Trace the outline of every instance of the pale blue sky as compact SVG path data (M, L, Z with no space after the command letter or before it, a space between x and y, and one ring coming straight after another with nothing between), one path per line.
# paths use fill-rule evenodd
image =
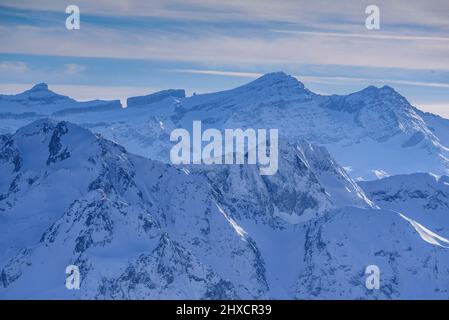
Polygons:
M371 84L379 86L387 84L395 88L418 107L449 117L449 0L346 1L293 1L271 0L245 1L184 0L144 1L103 0L45 1L0 0L0 93L18 92L37 82L46 82L55 90L79 99L106 98L123 98L169 88L185 88L188 93L216 91L231 88L249 81L263 73L282 70L297 77L311 90L325 94L353 92ZM81 13L81 29L69 31L65 27L65 7L71 4L79 5ZM365 7L371 4L377 4L381 11L381 30L367 30L365 26Z

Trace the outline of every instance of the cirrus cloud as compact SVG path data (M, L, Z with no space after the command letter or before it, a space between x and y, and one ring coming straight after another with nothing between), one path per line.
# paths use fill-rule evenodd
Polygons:
M0 64L0 72L23 73L29 70L27 66L24 62L18 61L1 61Z

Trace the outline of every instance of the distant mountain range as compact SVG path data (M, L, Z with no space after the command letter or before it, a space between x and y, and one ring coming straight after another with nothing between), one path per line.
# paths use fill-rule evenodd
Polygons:
M204 126L218 128L278 128L281 138L288 141L303 139L326 147L354 179L365 180L392 175L420 172L431 172L439 175L449 173L449 120L421 111L409 104L406 99L390 87L377 88L372 86L358 92L344 96L333 95L329 96L318 95L305 88L297 79L280 72L265 75L249 84L227 91L185 97L184 90L167 90L142 97L128 98L128 108L122 109L119 101L100 101L78 102L50 91L45 84L39 84L26 92L13 96L0 96L0 132L11 133L30 122L45 116L80 124L124 146L131 152L167 163L170 145L167 137L173 129L178 127L191 128L193 120L201 120Z
M449 299L449 247L449 185L448 170L449 120L420 111L390 87L370 87L348 96L324 96L313 93L294 78L282 73L271 73L238 88L222 92L187 97L182 89L172 89L142 97L129 98L126 109L117 101L78 102L50 91L44 83L18 95L0 97L0 205L0 299L23 298L48 299L236 299ZM168 163L171 130L179 127L190 128L193 120L201 120L206 128L278 128L280 136L279 169L276 175L261 177L257 165L204 165L174 166ZM81 273L81 289L68 291L65 286L65 267L72 264L79 266ZM374 264L380 268L380 290L370 290L365 287L365 268Z

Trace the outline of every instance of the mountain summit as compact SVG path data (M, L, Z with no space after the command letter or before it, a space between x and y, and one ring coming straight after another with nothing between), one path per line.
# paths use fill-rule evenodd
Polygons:
M281 97L288 97L290 98L298 96L311 95L312 93L306 89L303 83L302 83L296 78L283 72L275 72L271 73L268 73L251 82L230 91L238 95L243 95L247 96L251 95L250 100L260 100L264 99L267 101L273 101Z
M32 92L43 91L48 91L49 89L48 90L48 85L45 83L39 83L35 85L28 91Z
M43 103L53 103L57 100L71 100L69 97L55 93L55 92L51 91L46 83L39 83L35 85L30 89L25 91L16 96L19 98L27 99L33 101L40 101Z
M268 73L249 83L248 86L263 87L268 87L275 86L279 87L286 86L298 87L304 89L305 87L303 83L302 83L296 78L281 71L278 72Z

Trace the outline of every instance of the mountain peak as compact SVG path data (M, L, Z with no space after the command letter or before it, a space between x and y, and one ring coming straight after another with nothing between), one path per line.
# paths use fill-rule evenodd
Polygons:
M282 71L277 71L279 72L274 72L265 74L253 82L263 82L266 84L271 84L282 83L291 84L297 86L304 87L304 85L294 77L290 75L289 75Z
M46 83L39 83L35 85L28 91L34 91L32 92L41 91L49 91L48 86Z
M255 80L237 89L247 89L259 91L272 92L273 95L282 95L294 93L303 93L305 89L304 85L294 77L285 73L281 71L279 72L267 73Z
M35 85L31 88L32 89L27 90L22 93L18 95L18 97L23 98L39 101L45 100L46 101L51 102L49 101L53 101L56 99L67 99L68 97L58 94L54 92L49 89L47 84L45 83L39 83Z
M370 85L364 89L358 92L361 92L359 93L372 94L385 94L389 95L393 94L400 95L395 89L390 86L386 85L385 85L381 87L377 87L373 85Z
M287 74L283 71L274 71L276 72L271 72L267 73L260 77L260 78L273 79L286 79L291 78L291 76Z
M379 90L381 94L388 96L392 96L404 99L405 100L406 98L404 97L397 91L392 87L387 85L383 85Z

